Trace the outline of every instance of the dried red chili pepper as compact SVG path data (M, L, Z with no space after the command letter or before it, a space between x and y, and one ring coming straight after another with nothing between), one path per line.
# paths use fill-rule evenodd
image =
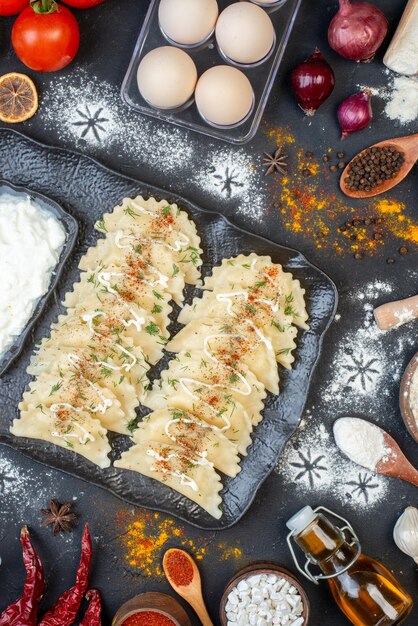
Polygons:
M29 532L26 526L21 529L20 539L23 553L23 559L27 575L22 596L12 604L4 610L0 617L0 626L35 626L37 622L38 605L44 593L45 588L44 575L44 570L39 557L30 540Z
M89 590L86 595L86 597L90 602L89 606L80 625L81 626L102 626L101 613L101 600L99 592L96 590Z
M39 624L39 626L70 626L75 620L82 600L87 590L92 556L92 544L87 523L84 529L81 543L82 551L79 566L77 572L75 585L61 595L50 610L48 611Z

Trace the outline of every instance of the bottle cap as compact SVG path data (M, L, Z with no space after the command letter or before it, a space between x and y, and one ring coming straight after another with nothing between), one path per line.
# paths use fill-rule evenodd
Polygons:
M304 530L317 516L313 509L309 506L306 506L288 520L286 524L289 529L294 533L298 533Z

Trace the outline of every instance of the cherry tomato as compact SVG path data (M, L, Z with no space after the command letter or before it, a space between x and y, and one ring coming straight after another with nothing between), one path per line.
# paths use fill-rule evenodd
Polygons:
M14 50L21 61L28 67L36 71L54 71L62 69L74 59L78 50L80 41L80 34L77 21L71 11L65 7L57 4L54 0L35 0L17 17L12 30L12 42Z
M90 8L98 5L104 2L104 0L63 0L66 4L74 8Z
M21 12L24 8L28 6L30 0L0 0L0 16L8 16L15 15Z

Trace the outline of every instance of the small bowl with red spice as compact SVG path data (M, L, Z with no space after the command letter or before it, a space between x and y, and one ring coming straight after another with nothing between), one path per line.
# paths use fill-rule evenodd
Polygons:
M175 599L168 595L156 592L140 594L123 604L117 612L112 622L112 626L191 626L189 618L181 605Z

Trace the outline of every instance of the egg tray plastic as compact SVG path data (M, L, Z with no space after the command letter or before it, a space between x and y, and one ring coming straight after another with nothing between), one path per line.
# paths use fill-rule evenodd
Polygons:
M239 145L250 141L256 133L281 62L302 0L287 0L279 6L266 9L274 25L276 37L273 53L262 63L250 68L243 68L231 62L229 64L239 68L248 77L254 90L255 102L252 112L243 123L233 128L216 128L205 122L198 112L194 101L174 110L164 110L151 107L140 95L137 83L137 69L142 58L153 49L161 46L170 45L159 27L158 14L159 0L152 0L121 88L122 99L130 106L141 113L206 135ZM196 48L183 48L195 61L199 77L209 68L226 63L217 48L214 34L205 44ZM236 0L218 0L219 13Z

